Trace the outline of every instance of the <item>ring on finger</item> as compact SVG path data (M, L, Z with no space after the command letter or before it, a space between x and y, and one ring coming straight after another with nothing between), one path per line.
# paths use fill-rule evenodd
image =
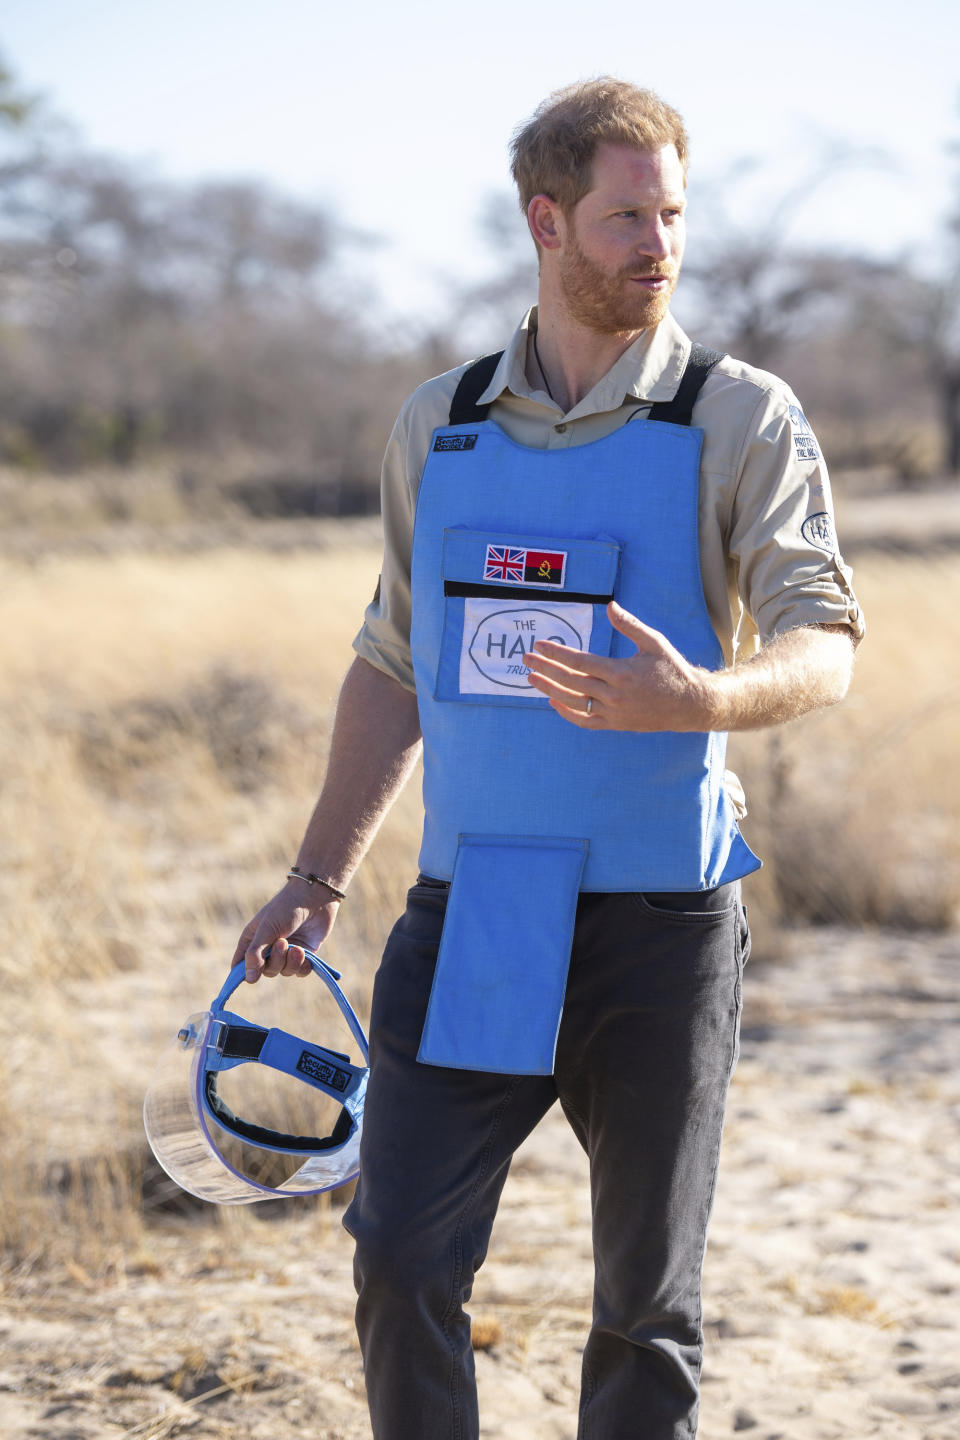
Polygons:
M588 697L587 702L586 709L586 713L588 716L592 715L593 705L593 697Z

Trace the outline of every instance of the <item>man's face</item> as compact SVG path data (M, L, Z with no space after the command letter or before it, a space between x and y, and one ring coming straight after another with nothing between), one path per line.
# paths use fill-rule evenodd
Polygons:
M643 152L627 146L606 144L599 147L593 163L591 188L566 219L565 242L557 255L560 289L572 317L585 327L601 334L621 334L646 329L659 323L666 314L677 280L685 242L685 200L682 168L674 145Z

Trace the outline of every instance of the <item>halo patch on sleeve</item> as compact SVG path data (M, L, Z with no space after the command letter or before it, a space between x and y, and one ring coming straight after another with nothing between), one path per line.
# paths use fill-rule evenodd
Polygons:
M821 458L821 452L815 435L802 410L797 405L789 405L789 416L797 460L802 462L815 461Z
M805 540L820 549L832 554L837 551L838 545L832 516L828 512L824 511L810 516L803 523L801 532Z

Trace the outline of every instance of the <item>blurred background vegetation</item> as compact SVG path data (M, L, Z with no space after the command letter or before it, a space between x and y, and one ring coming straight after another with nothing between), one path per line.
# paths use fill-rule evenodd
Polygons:
M375 510L379 455L400 401L418 380L505 338L534 293L533 252L509 195L490 195L481 219L496 272L493 281L451 290L446 321L411 333L379 325L376 311L338 290L337 256L372 241L343 227L335 214L256 182L167 183L125 161L85 150L46 105L25 94L8 66L0 66L0 461L21 479L22 504L32 476L77 477L82 471L165 465L165 496L150 503L141 486L100 484L99 501L121 518L142 504L152 519L232 510L258 516L364 513ZM868 474L870 485L919 485L960 472L960 173L954 214L943 229L935 264L928 252L886 262L805 246L791 223L802 200L836 172L878 163L876 157L827 146L817 172L788 178L749 231L731 224L724 201L752 179L747 159L703 182L679 301L684 324L703 341L784 375L802 397L840 478Z

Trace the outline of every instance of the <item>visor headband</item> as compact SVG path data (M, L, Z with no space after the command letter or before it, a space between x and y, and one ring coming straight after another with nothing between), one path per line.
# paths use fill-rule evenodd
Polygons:
M264 1029L227 1012L221 1012L221 1018L212 1016L204 1059L204 1069L209 1075L254 1061L301 1080L344 1104L353 1096L366 1073L365 1067L356 1067L343 1055L277 1028Z

